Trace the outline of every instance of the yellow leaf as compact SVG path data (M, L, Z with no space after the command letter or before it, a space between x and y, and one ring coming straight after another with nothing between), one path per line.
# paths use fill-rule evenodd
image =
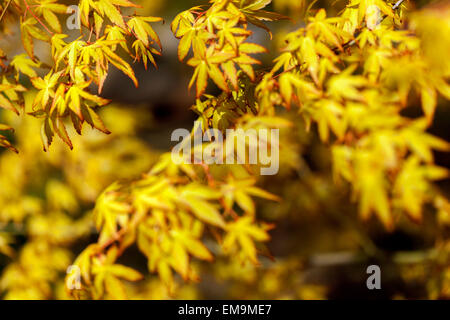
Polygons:
M127 298L126 292L124 287L121 281L115 277L111 275L105 275L104 282L105 284L105 288L106 292L110 298L117 300L122 300Z
M181 39L178 46L178 57L180 61L183 61L186 56L188 53L191 46L193 35L194 37L195 32L194 31L190 31L186 33Z
M99 7L103 8L104 12L109 19L115 24L125 29L126 29L126 26L124 22L123 18L118 9L114 6L112 2L108 0L102 0L97 3Z
M206 248L202 242L194 238L187 235L186 236L182 238L185 246L189 253L194 256L202 260L212 261L213 257L209 250Z
M59 33L63 32L62 31L61 26L57 17L52 11L48 10L44 10L43 12L43 16L46 21L51 28L55 31Z
M431 124L434 114L437 103L437 96L436 91L433 87L427 86L426 87L422 87L421 94L421 96L422 108L425 114L427 120L429 124Z
M137 281L142 279L144 277L139 272L131 268L119 264L115 264L107 267L108 272L110 272L116 276L117 277L130 281Z
M204 222L212 225L217 227L224 228L225 224L224 220L222 216L219 212L214 206L207 202L191 196L187 196L186 199L187 203L192 211L196 217Z

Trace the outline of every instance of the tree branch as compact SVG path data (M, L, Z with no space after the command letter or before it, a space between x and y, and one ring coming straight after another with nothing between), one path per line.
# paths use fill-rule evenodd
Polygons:
M9 0L6 5L0 17L0 21L1 21L9 6L12 1L13 0Z

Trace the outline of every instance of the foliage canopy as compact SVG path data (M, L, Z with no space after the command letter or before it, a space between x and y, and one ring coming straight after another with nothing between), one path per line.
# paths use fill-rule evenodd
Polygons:
M121 71L138 87L138 81L130 60L157 67L155 56L162 55L162 43L153 27L162 24L163 18L137 15L138 5L128 0L79 0L80 34L76 37L65 32L62 23L67 17L67 6L58 0L6 0L1 2L0 28L4 34L15 33L13 26L19 25L23 52L12 57L0 48L0 106L5 124L0 124L0 146L8 148L0 154L0 222L8 227L0 233L0 253L11 258L1 277L0 288L7 298L40 298L63 297L105 299L141 296L124 283L145 281L143 273L123 264L121 257L136 247L146 259L148 273L157 274L160 281L147 283L147 291L164 290L172 297L187 296L179 277L187 283L198 281L201 275L200 260L223 266L222 257L228 257L227 272L231 274L232 265L259 266L262 256L272 258L266 246L270 239L269 231L275 226L258 216L258 198L274 206L282 206L289 192L266 191L264 180L256 175L258 165L174 164L170 153L157 155L133 134L141 124L122 107L112 106L101 94L111 66ZM321 8L315 2L272 0L212 0L177 14L169 26L178 40L178 59L193 68L189 88L195 88L196 100L193 107L203 130L239 128L248 129L281 128L281 174L301 171L299 131L306 135L317 134L321 142L330 150L334 185L349 186L362 221L375 216L385 230L392 231L406 219L424 224L424 207L430 205L440 230L447 230L450 220L450 203L436 181L448 179L448 169L435 163L435 152L449 152L449 142L429 133L439 104L450 99L450 61L450 6L444 2L416 10L409 1L347 0L341 9ZM430 286L430 297L450 297L449 241L445 237L435 245L438 253L437 265L444 264L439 281ZM300 17L306 21L293 31L274 33L275 43L281 43L279 50L269 50L255 39L255 30L263 29L270 38L278 22ZM81 287L65 292L61 274L72 264L81 270ZM74 257L70 248L89 236L94 227L99 236ZM13 244L16 238L10 226L24 230L26 242L16 253ZM263 63L254 56L272 51L277 55L269 68L257 67ZM49 59L38 56L36 46L46 45ZM421 110L414 118L407 113L417 105ZM57 172L63 179L45 177L51 172ZM292 267L288 262L280 263L285 273ZM58 139L74 151L69 151L54 139ZM83 128L85 122L94 129ZM74 279L68 274L66 283ZM157 297L150 292L145 297Z

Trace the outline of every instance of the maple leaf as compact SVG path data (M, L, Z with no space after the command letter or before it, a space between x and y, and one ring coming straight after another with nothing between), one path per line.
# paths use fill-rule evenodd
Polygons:
M57 0L38 0L39 3L35 10L37 14L42 15L48 24L55 32L59 33L63 32L62 31L61 25L58 18L55 13L61 14L65 14L67 12L67 8L65 5L57 3Z
M223 248L225 252L229 252L232 250L237 248L238 246L242 248L242 253L245 258L250 260L253 264L258 264L257 252L254 241L264 242L269 240L270 238L267 232L271 227L270 225L266 225L259 227L254 225L253 217L240 217L237 221L228 223L226 229L227 233L223 241Z

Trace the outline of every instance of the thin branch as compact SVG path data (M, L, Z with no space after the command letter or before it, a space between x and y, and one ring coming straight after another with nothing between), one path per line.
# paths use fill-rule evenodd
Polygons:
M25 4L26 8L24 16L25 17L27 12L29 11L31 14L37 21L46 31L52 35L54 34L53 32L49 30L45 24L35 15L33 10L31 9L29 4L28 4L26 0L23 0L24 4Z
M13 0L9 0L6 5L0 17L0 21L1 21L7 10L9 6L12 1Z

